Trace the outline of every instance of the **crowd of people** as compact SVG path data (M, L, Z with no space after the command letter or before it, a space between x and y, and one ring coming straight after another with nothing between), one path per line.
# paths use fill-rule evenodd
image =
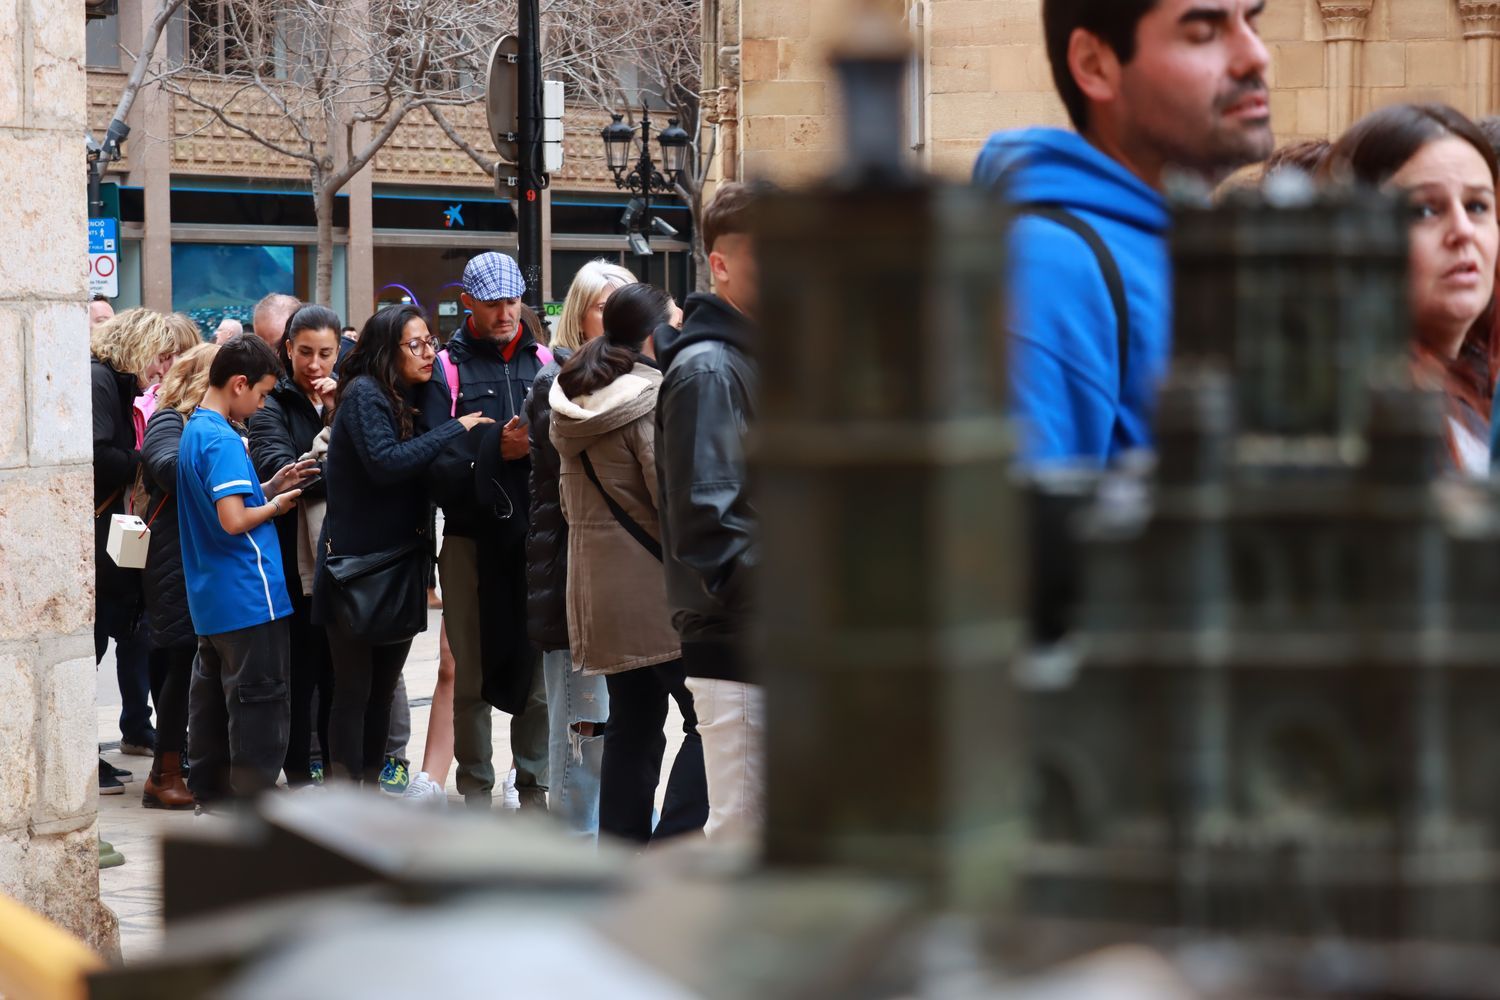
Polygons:
M228 810L283 783L294 793L345 781L419 803L445 803L449 769L467 806L486 809L503 793L517 809L548 809L578 836L608 835L641 845L675 835L747 836L760 819L760 706L732 649L745 626L753 525L741 439L752 416L754 273L750 226L760 189L727 184L703 214L717 293L689 296L684 308L619 265L594 260L576 274L554 333L521 301L526 289L517 261L496 251L474 256L462 271L463 326L442 344L415 304L382 307L356 332L327 307L273 294L256 306L250 331L223 324L208 343L187 317L92 303L98 658L113 639L122 697L121 751L153 757L142 805L210 813ZM429 605L441 606L440 665L421 768L413 773L406 749L411 720L400 680L415 636L427 627ZM150 531L144 567L117 564L106 543L117 515L142 517ZM497 781L490 728L495 709L510 715L512 763ZM659 811L656 806L672 701L685 728ZM100 793L119 794L130 774L100 758Z
M743 440L755 418L758 291L752 220L764 188L725 183L702 213L702 232L715 291L676 302L619 266L598 260L577 272L554 332L522 303L525 281L510 256L483 252L463 268L463 327L441 344L417 306L384 307L355 332L326 307L271 295L256 308L250 332L222 326L208 345L183 317L91 305L98 577L97 651L115 640L124 751L154 755L144 804L215 811L272 788L349 781L421 802L441 801L450 766L465 803L487 809L498 793L522 809L548 809L577 835L604 834L639 844L686 833L737 839L753 834L763 812L763 699L744 656L758 540ZM1380 108L1334 140L1273 150L1259 0L1044 0L1044 31L1055 83L1075 128L999 132L980 154L974 181L1017 206L1007 244L1010 384L1024 467L1104 466L1151 445L1153 399L1171 360L1168 185L1177 172L1216 184L1255 164L1397 191L1409 204L1412 375L1446 398L1449 472L1489 474L1496 338L1496 122L1475 123L1442 104ZM441 659L422 766L413 776L405 747L411 725L400 678L414 637L425 625L434 561L442 595ZM145 515L153 531L144 570L117 567L104 550L112 514ZM685 728L660 809L655 808L673 702ZM502 778L491 757L494 710L508 713L513 760ZM101 792L120 791L119 774L100 759Z

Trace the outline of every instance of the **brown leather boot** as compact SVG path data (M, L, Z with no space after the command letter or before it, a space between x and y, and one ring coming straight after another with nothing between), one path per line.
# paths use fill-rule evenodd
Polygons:
M144 785L142 801L143 807L177 810L191 809L196 804L182 777L180 752L157 754L150 773Z

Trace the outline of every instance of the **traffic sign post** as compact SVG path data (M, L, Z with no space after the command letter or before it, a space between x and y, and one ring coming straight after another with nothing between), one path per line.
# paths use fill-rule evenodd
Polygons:
M113 218L90 218L88 222L88 238L89 268L88 279L90 296L101 295L111 299L118 296L118 221Z

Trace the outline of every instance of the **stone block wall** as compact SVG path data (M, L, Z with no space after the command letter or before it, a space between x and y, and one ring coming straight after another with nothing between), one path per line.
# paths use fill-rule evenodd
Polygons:
M1368 110L1399 101L1439 99L1478 117L1500 110L1500 5L1492 0L1270 0L1260 23L1270 53L1273 123L1282 141L1336 135ZM903 0L921 56L919 158L939 174L965 178L985 137L994 130L1032 125L1066 125L1066 115L1054 92L1041 32L1041 0ZM826 169L836 153L838 108L824 54L845 28L843 5L822 0L740 0L741 56L740 97L741 163L745 175L796 182Z
M84 19L82 5L56 5L27 0L0 0L0 163L8 164L5 223L0 229L0 355L7 361L0 375L0 575L0 889L107 953L118 947L115 919L98 899L95 683L92 636L93 596L91 426L86 299L86 232Z

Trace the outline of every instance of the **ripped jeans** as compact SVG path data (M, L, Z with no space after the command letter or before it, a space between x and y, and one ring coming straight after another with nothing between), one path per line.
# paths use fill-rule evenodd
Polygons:
M598 832L600 773L604 744L603 731L609 715L607 686L605 676L587 676L574 669L569 651L561 650L542 654L548 712L549 748L549 811L575 833L596 838ZM581 723L594 723L594 736L584 737L574 726Z

